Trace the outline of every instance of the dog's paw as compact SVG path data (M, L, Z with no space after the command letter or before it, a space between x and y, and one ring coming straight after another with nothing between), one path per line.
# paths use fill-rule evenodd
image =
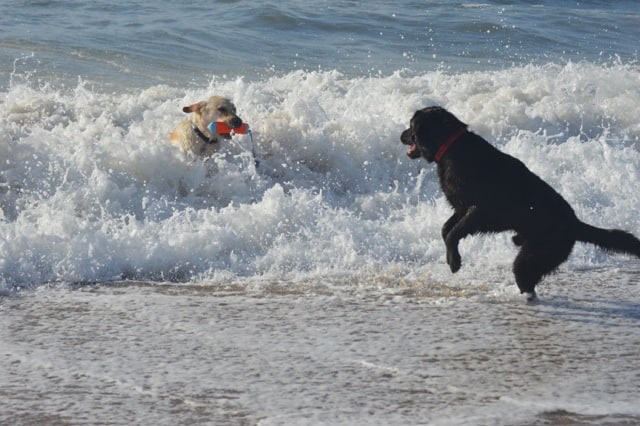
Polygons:
M535 291L531 291L533 292L525 292L524 294L528 303L533 303L537 301L537 295Z
M456 273L461 267L461 257L458 251L456 250L448 250L447 253L447 262L450 267L452 273Z

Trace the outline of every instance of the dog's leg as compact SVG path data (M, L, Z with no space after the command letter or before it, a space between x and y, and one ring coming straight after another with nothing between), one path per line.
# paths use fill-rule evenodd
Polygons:
M461 257L459 253L458 246L459 241L468 235L478 232L478 226L480 215L476 206L471 206L459 220L455 221L456 215L452 216L445 224L443 228L443 235L448 226L450 229L444 238L447 251L447 262L453 274L461 268Z
M567 260L573 248L575 241L570 238L556 238L543 241L523 241L522 247L513 264L513 271L515 275L517 285L522 293L526 293L529 299L535 298L535 287L543 277L556 270L559 265Z
M446 242L447 237L453 227L458 223L459 219L458 213L454 213L445 223L442 228L442 237L445 242Z

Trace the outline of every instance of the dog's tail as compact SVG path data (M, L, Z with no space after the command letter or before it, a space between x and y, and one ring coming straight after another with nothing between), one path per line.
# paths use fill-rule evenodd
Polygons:
M594 244L608 251L633 255L640 257L640 240L630 233L622 230L614 229L603 229L582 222L577 226L576 238L577 240Z

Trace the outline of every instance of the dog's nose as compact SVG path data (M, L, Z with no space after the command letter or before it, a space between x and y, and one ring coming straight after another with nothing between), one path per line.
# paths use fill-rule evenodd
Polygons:
M237 117L233 117L228 124L233 128L237 128L241 126L243 123L242 119L236 116Z
M400 138L402 144L409 145L413 144L412 143L411 136L411 129L407 129L403 131Z

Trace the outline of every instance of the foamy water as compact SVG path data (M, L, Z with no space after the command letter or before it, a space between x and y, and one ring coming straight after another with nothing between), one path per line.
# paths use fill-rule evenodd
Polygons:
M216 80L200 91L184 91L160 85L132 94L102 94L82 85L67 91L16 85L7 93L3 104L2 187L2 277L5 290L54 282L102 282L120 279L225 282L231 279L304 280L334 276L344 280L367 279L392 270L402 276L443 264L444 247L437 235L449 210L437 186L433 166L406 158L399 137L413 111L425 105L444 105L470 124L470 128L520 158L568 199L582 219L597 225L639 230L637 185L640 156L637 147L640 129L633 106L640 104L639 79L636 67L620 65L604 67L584 63L459 74L430 73L417 77L404 77L401 72L387 77L346 78L337 72L297 72L260 81ZM211 160L189 158L168 145L167 134L184 117L179 108L214 93L228 95L239 105L239 113L253 127L253 145L261 165L256 169L251 156L252 139L239 135ZM515 252L505 236L470 238L463 243L464 257L473 276L496 267L502 280ZM572 269L616 261L587 246L578 246L568 266ZM442 276L451 279L443 265Z

